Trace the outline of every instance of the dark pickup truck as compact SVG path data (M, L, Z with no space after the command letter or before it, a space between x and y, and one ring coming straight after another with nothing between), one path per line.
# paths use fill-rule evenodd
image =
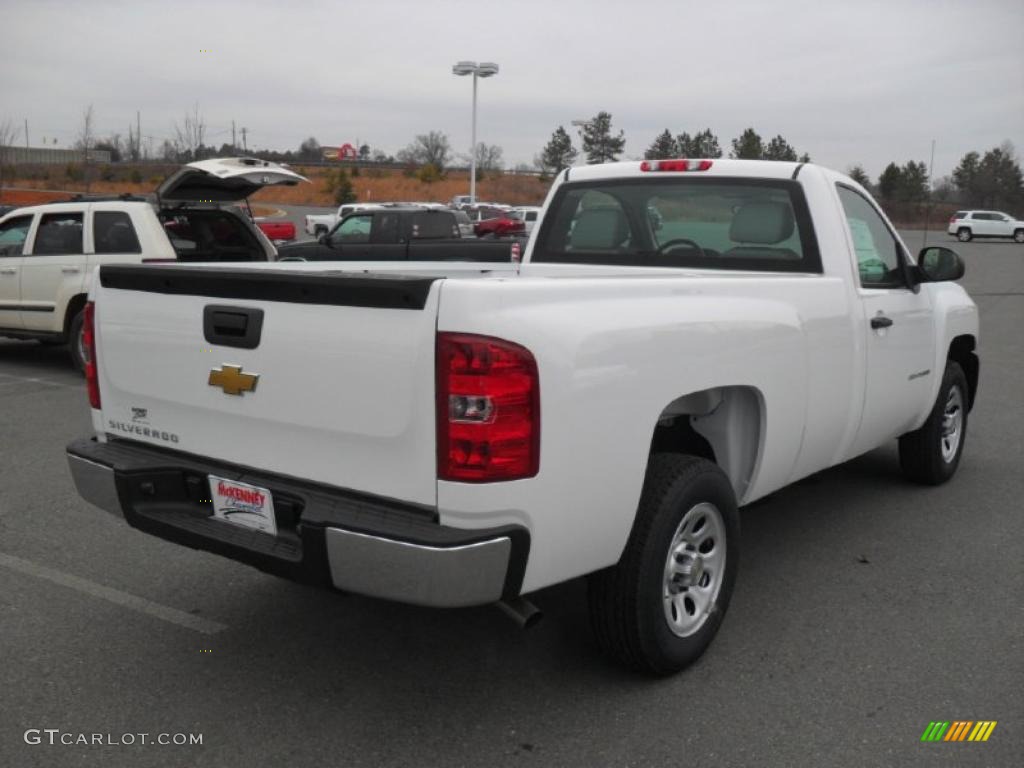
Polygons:
M526 238L511 238L496 240L482 240L462 237L453 211L412 207L392 207L354 213L345 217L328 233L317 240L284 245L278 248L278 260L335 261L447 261L508 262L512 260L513 245L518 243L520 251L525 247Z

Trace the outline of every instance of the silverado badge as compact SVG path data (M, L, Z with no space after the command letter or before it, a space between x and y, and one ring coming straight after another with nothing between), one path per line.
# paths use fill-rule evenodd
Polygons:
M242 373L242 367L227 364L223 364L220 369L211 369L207 383L211 386L220 387L225 394L241 396L243 392L254 392L259 379L259 374Z

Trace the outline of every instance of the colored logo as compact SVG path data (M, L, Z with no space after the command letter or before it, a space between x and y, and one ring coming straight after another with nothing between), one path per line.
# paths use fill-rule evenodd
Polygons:
M998 721L934 721L930 723L921 736L921 741L926 742L950 741L959 742L966 741L979 742L988 740Z
M214 369L209 372L208 385L222 388L225 394L241 396L243 392L251 392L255 390L259 378L258 374L243 373L240 366L224 364L220 369Z

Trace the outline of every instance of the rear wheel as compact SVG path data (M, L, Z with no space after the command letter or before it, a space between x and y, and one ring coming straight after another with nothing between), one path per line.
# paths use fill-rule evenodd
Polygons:
M701 458L671 454L655 454L651 459L633 529L619 564L590 576L588 594L591 622L597 643L605 652L627 666L640 671L663 675L678 671L698 659L716 635L728 605L738 569L739 543L739 515L730 481L716 464Z
M322 226L316 226L314 230L314 236L319 239L321 237L327 234L328 231L326 227Z
M1020 243L1024 243L1024 229L1018 229L1014 231L1013 238L1015 242Z
M77 370L84 373L86 357L86 351L83 337L84 315L83 311L79 310L72 320L69 327L68 341L72 362Z
M968 391L966 378L958 362L949 361L946 367L936 402L927 420L919 429L901 436L899 440L899 452L901 467L907 477L917 482L933 485L944 483L955 474L963 451L967 425Z
M960 242L969 242L972 238L972 233L970 229L966 228L960 228L957 233L957 237Z

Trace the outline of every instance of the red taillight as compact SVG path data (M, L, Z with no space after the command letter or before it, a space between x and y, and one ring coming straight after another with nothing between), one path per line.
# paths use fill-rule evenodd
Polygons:
M662 160L644 161L641 163L640 170L645 172L656 171L704 171L708 170L712 167L713 161L708 160L671 159L673 160Z
M438 479L470 482L486 482L519 479L536 475L539 466L540 411L538 375L534 356L522 346L492 337L442 332L438 334L436 368Z
M95 340L94 303L90 301L86 303L83 312L82 343L84 350L84 369L89 400L91 407L98 410L101 406L101 401L98 380L98 365ZM72 340L72 343L77 343L77 340Z

